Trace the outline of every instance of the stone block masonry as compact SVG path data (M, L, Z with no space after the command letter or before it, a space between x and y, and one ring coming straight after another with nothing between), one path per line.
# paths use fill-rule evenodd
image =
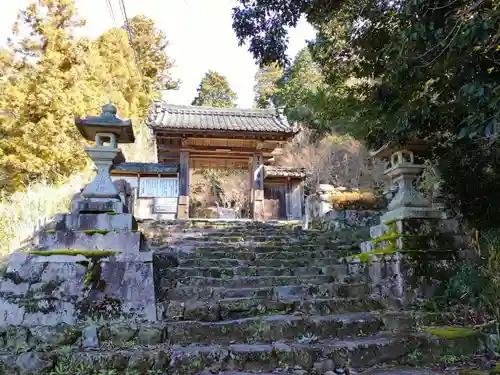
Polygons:
M244 372L248 374L281 372L308 375L323 374L337 369L362 371L375 365L400 364L435 364L445 355L467 356L479 353L482 333L465 328L457 334L441 337L421 327L444 325L448 318L411 310L392 285L396 272L407 273L410 269L394 267L394 260L387 258L375 263L359 263L343 260L359 246L355 227L343 228L338 232L327 230L302 230L292 224L252 222L149 221L139 223L139 227L148 237L140 251L127 250L102 257L97 278L86 284L92 257L63 254L51 249L56 255L44 256L14 253L0 285L2 316L0 337L0 374L33 373L51 369L56 365L65 370L64 375L74 375L78 369L128 371L134 374L152 370L160 374L192 375L205 371L216 373ZM110 236L111 232L89 236Z

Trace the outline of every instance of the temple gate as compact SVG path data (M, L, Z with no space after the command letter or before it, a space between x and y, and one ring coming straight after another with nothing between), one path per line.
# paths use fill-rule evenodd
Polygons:
M302 217L303 196L302 187L305 176L303 170L279 168L280 173L274 173L278 170L271 165L275 156L279 155L284 144L292 140L299 130L288 122L281 109L255 109L221 108L171 105L161 101L155 101L148 116L147 125L153 130L156 142L157 160L160 164L179 164L179 192L177 218L184 219L189 217L190 169L216 168L247 169L249 173L251 212L254 219L258 220L269 219L297 219ZM265 203L273 200L271 205Z

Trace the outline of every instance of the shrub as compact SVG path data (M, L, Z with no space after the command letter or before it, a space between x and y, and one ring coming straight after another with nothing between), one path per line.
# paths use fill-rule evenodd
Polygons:
M381 207L381 198L377 196L371 191L333 191L331 195L332 208L336 210L347 209L355 209L359 210L368 209L376 209Z

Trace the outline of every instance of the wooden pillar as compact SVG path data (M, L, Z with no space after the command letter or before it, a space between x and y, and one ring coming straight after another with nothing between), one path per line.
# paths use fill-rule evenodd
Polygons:
M305 214L305 181L303 180L301 180L299 184L299 191L300 203L299 212L300 210L298 217L300 220Z
M249 158L248 159L248 200L250 203L250 210L252 213L252 219L253 217L253 158L251 157Z
M189 188L190 183L189 178L190 174L189 165L189 151L181 151L180 154L179 177L179 189L178 212L177 217L180 219L189 219Z
M253 205L252 203L253 211L253 220L264 220L264 177L263 158L261 153L257 153L253 155L252 162L252 176L253 182L251 187L253 192Z
M286 191L285 195L286 197L286 201L285 199L286 205L286 212L287 220L291 219L293 215L292 196L292 182L290 178L288 176L287 181L285 187Z

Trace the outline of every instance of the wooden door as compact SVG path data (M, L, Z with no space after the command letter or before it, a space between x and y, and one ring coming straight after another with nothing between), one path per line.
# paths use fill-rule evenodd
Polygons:
M272 220L285 219L287 218L286 211L286 186L269 186L264 188L264 220Z

